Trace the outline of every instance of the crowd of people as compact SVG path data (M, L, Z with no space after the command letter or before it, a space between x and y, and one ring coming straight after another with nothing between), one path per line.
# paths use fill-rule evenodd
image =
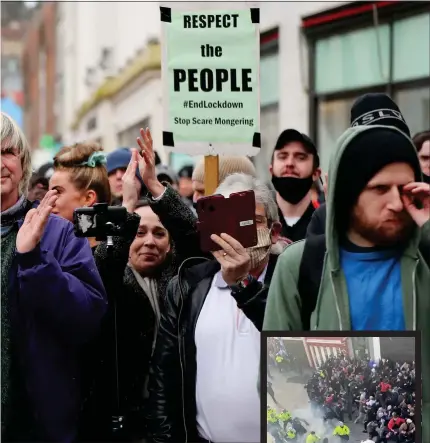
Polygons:
M423 330L423 371L430 369L429 345L430 225L430 132L423 132L413 139L397 105L385 94L367 94L357 100L351 110L351 126L339 138L323 188L317 147L307 135L290 128L280 133L270 161L271 184L258 179L253 162L248 157L220 156L218 194L228 197L235 192L254 191L258 243L247 249L227 233L210 236L219 249L208 254L201 249L195 203L206 194L204 161L176 173L160 162L148 128L136 135L136 147L120 148L106 155L97 143L81 142L61 148L52 163L33 174L30 149L22 131L10 117L2 112L1 151L2 425L2 441L19 442L133 441L145 438L149 442L260 442L260 400L258 387L261 330L413 330ZM107 239L75 236L74 210L102 204L121 206L126 216L120 235ZM383 108L397 111L383 114L375 125L362 118L366 113ZM429 386L423 380L423 412L429 412Z
M309 400L308 416L321 419L310 423L301 418L295 416L295 412L284 408L278 398L273 385L273 377L268 370L267 392L276 406L267 405L267 419L268 431L275 443L297 442L301 443L330 442L350 441L351 435L351 423L363 425L362 431L372 443L416 443L415 410L416 406L415 393L416 386L415 361L398 362L387 359L375 361L364 356L351 358L344 352L340 352L335 356L329 357L317 368L304 386ZM285 369L280 361L275 356L290 355L281 339L268 339L268 366L280 374L284 372L297 373L296 369L290 367ZM299 408L302 412L308 408Z
M379 443L415 443L415 362L397 362L383 359L378 362L368 359L351 358L345 355L339 357L330 357L318 369L305 386L312 409L328 424L333 420L340 420L339 427L347 426L343 423L346 417L350 422L363 423L363 433L367 433L370 440ZM349 429L345 429L345 435L349 435Z

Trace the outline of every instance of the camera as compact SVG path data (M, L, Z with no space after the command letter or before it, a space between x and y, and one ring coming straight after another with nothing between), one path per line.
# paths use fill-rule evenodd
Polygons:
M78 237L95 237L97 241L103 241L112 236L122 236L123 231L124 231L127 218L127 212L126 208L117 206L110 206L106 203L99 203L91 207L78 208L74 210L73 219L74 219L75 235Z

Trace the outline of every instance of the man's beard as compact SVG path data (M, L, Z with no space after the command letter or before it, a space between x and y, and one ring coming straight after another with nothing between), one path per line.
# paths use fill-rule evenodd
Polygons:
M381 225L377 226L369 221L364 212L358 208L354 208L352 214L350 228L360 235L362 237L377 246L388 247L403 246L411 239L415 226L414 221L406 211L397 214L393 214L393 219L397 221L396 224L387 222Z

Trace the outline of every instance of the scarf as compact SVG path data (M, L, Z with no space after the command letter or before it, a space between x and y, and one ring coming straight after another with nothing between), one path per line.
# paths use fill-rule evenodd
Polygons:
M147 277L142 277L129 263L128 267L129 266L133 273L139 285L147 296L150 302L154 312L156 318L154 332L154 336L152 350L153 351L155 347L155 343L158 331L158 328L161 317L159 302L158 287L156 279Z
M10 302L8 290L9 278L9 273L12 266L15 255L16 247L16 239L18 231L17 222L24 217L33 204L22 195L16 204L1 213L0 217L1 223L1 393L2 415L3 415L7 406L10 402L11 390L11 378L14 374L11 373L12 352L10 310Z
M155 317L154 332L151 353L151 359L154 352L161 316L159 301L158 287L156 279L147 277L143 277L135 270L131 264L128 264L136 279L136 280L148 298L154 311ZM145 398L149 398L149 393L147 388L148 386L149 373L145 380L144 387L144 392Z
M32 204L26 199L24 195L22 195L17 202L11 207L2 212L1 213L1 236L5 235L11 230L14 225L20 218L24 217L26 213L30 208Z

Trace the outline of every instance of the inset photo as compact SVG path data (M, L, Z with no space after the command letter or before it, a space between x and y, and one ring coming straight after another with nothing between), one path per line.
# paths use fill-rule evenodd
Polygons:
M417 374L415 337L325 337L316 336L312 337L267 337L267 441L275 443L339 443L347 441L354 443L418 443L415 425L420 426L419 400L416 399L416 388L420 389L420 374Z

